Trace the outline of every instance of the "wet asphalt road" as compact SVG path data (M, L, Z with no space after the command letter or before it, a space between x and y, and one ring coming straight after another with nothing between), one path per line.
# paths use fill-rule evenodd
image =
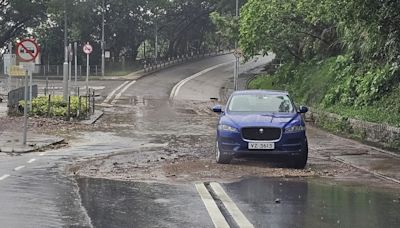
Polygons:
M377 188L369 188L359 185L351 185L345 186L320 180L273 178L251 178L237 182L224 184L223 188L253 225L257 227L348 227L398 227L400 220L399 214L400 204L396 199L394 192L385 192ZM95 227L213 227L193 185L171 185L152 183L135 183L98 179L78 179L83 203ZM232 227L235 227L235 223L231 221Z
M0 227L213 227L213 222L204 204L195 187L195 182L185 183L129 182L81 177L77 179L66 175L65 167L76 160L106 155L113 151L135 149L151 144L163 143L154 140L160 133L157 127L169 125L162 121L169 121L168 97L173 86L181 80L215 64L233 61L233 56L222 56L171 68L139 80L125 91L116 104L132 106L140 106L133 114L137 120L135 124L136 132L82 132L71 147L45 153L35 153L18 156L8 156L0 153L0 177L6 174L11 175L0 182ZM251 223L256 227L398 227L400 206L399 192L389 191L357 184L347 187L332 181L308 179L262 178L246 178L241 181L221 184L223 188ZM200 78L187 84L177 99L193 99L189 91L197 88L196 81L203 86L208 85ZM206 80L210 80L216 72L224 78L221 82L230 77L228 66L205 75ZM122 82L114 81L109 83L103 82L107 88L101 92L104 97ZM189 135L191 130L178 123L175 129L164 129L163 133L177 131ZM122 129L124 125L129 125L123 117L124 113L115 113L114 120ZM215 94L219 86L212 86L204 91ZM156 105L148 109L145 104L149 100L155 100ZM145 150L139 150L131 155L141 157ZM115 110L110 107L106 109L111 119ZM234 219L228 218L230 225L235 226ZM160 112L166 117L156 120L160 116L155 112ZM198 90L197 94L204 94L203 90ZM14 170L17 166L22 168Z

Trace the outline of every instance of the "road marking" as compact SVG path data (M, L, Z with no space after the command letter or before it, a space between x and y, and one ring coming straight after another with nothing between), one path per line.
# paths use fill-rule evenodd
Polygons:
M210 185L214 192L222 202L235 221L238 225L239 227L244 228L252 228L254 227L244 215L237 206L227 194L223 189L221 185L217 183L213 182Z
M0 177L0 181L4 180L9 177L11 176L7 174L5 175L4 175Z
M46 152L43 152L38 155L40 156L42 156L46 155Z
M26 167L24 166L19 166L17 167L13 170L17 171L22 169Z
M191 80L204 74L211 71L223 66L233 63L233 61L230 61L228 62L216 65L212 67L208 68L193 75L189 77L184 79L175 85L171 91L170 95L170 99L172 100L176 98L179 92L179 91L183 85Z
M201 184L196 184L195 186L210 216L215 227L218 228L228 228L230 227L225 218L222 214L214 200L203 183Z
M31 159L26 163L32 163L37 160L35 159Z
M112 91L106 98L103 102L103 104L108 103L112 98L116 92L128 83L129 83L129 81L125 81L125 82Z
M133 81L131 82L127 85L116 95L114 99L111 103L113 105L118 101L116 100L120 100L119 99L126 90L136 82L137 81Z

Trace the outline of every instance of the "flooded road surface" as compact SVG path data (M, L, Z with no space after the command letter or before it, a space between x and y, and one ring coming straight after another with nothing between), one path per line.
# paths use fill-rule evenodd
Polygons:
M57 167L56 161L51 158L41 161L37 160L34 164L29 165L25 162L21 162L27 158L17 158L21 165L19 170L9 171L9 177L0 181L0 227L61 227L90 227L90 220L87 216L81 204L77 186L73 178L65 176L65 172Z
M236 182L222 185L228 195L236 204L251 223L256 227L358 227L362 228L371 227L397 227L400 223L400 192L383 191L377 188L370 188L359 185L338 185L332 182L305 179L251 178ZM203 203L193 184L174 185L151 183L115 181L102 179L80 178L78 182L83 203L95 227L214 227ZM230 226L235 227L235 223L230 221Z
M238 182L224 185L225 190L251 222L257 227L360 227L364 228L369 227L399 227L400 221L400 192L387 191L374 187L367 187L364 185L345 185L337 183L318 180L302 180L259 178L248 179Z
M103 179L85 178L79 178L78 182L83 205L86 209L94 227L105 227L109 228L130 227L212 227L212 223L193 185L171 185L152 183L115 181Z

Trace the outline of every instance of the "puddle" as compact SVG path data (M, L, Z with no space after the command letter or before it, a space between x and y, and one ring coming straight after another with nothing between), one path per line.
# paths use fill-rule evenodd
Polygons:
M227 192L256 227L367 227L400 227L400 192L396 192L368 187L364 185L344 185L339 182L333 182L327 183L323 180L300 180L261 178L255 178L224 185Z

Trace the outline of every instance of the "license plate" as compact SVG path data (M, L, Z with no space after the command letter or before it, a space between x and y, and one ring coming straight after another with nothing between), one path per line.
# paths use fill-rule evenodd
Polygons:
M273 143L254 143L250 142L249 144L248 142L248 149L253 150L271 150L275 149L275 144Z

